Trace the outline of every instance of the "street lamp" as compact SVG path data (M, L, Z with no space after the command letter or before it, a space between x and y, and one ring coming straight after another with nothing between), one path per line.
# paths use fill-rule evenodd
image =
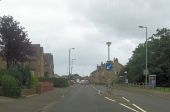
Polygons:
M146 32L146 64L145 68L146 66L145 73L146 77L145 75L146 80L145 78L145 84L147 88L147 77L148 73L147 60L147 42L148 44L147 34L148 30L147 32L147 27L145 26L139 26L139 28L145 28Z
M110 48L111 42L107 42L106 44L108 45L108 61L110 61Z
M77 59L72 59L71 64L71 74L72 76L73 68L73 62Z
M69 48L69 76L68 76L70 80L70 74L71 76L70 69L70 60L71 54L71 50L74 50L76 48Z

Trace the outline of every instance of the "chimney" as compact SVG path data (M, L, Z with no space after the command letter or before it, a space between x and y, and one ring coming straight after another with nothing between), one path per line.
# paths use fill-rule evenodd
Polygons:
M118 63L118 58L114 58L114 63Z

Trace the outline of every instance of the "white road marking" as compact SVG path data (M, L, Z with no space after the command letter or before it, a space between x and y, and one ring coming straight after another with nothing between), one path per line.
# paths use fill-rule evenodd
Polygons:
M98 93L101 97L101 92L102 91L98 90Z
M122 98L128 102L130 102L130 100L126 99L128 98L123 97Z
M98 91L93 85L92 87L97 91Z
M106 99L110 101L114 102L116 101L107 97L103 97Z
M135 112L140 112L124 104L120 103L118 103L122 106L124 106L124 107L129 109Z
M138 106L134 104L131 104L143 112L148 112Z
M98 93L100 95L105 92L102 91L97 89L93 86L92 85L93 89L95 89ZM99 91L100 91L100 92L99 93Z

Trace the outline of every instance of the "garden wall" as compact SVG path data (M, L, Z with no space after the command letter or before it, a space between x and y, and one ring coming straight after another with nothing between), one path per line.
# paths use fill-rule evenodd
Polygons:
M54 89L53 84L54 83L50 82L46 81L48 82L39 82L38 86L37 87L37 93L40 94Z

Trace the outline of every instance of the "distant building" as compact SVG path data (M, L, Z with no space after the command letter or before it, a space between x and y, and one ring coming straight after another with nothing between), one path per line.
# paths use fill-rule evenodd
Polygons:
M53 56L51 53L45 53L44 56L44 73L45 77L54 77L54 69Z
M97 83L101 83L99 84L103 83L103 84L107 82L112 82L112 81L117 79L118 77L118 75L123 68L123 65L119 63L117 58L115 58L114 61L111 61L113 67L112 70L108 71L107 69L106 71L106 63L101 63L101 65L97 65L97 69L92 72L89 79L90 79L90 82Z
M44 77L44 54L43 47L40 46L40 44L32 44L31 46L33 50L33 54L30 58L29 56L29 61L24 64L29 67L33 75L35 75L39 77Z

